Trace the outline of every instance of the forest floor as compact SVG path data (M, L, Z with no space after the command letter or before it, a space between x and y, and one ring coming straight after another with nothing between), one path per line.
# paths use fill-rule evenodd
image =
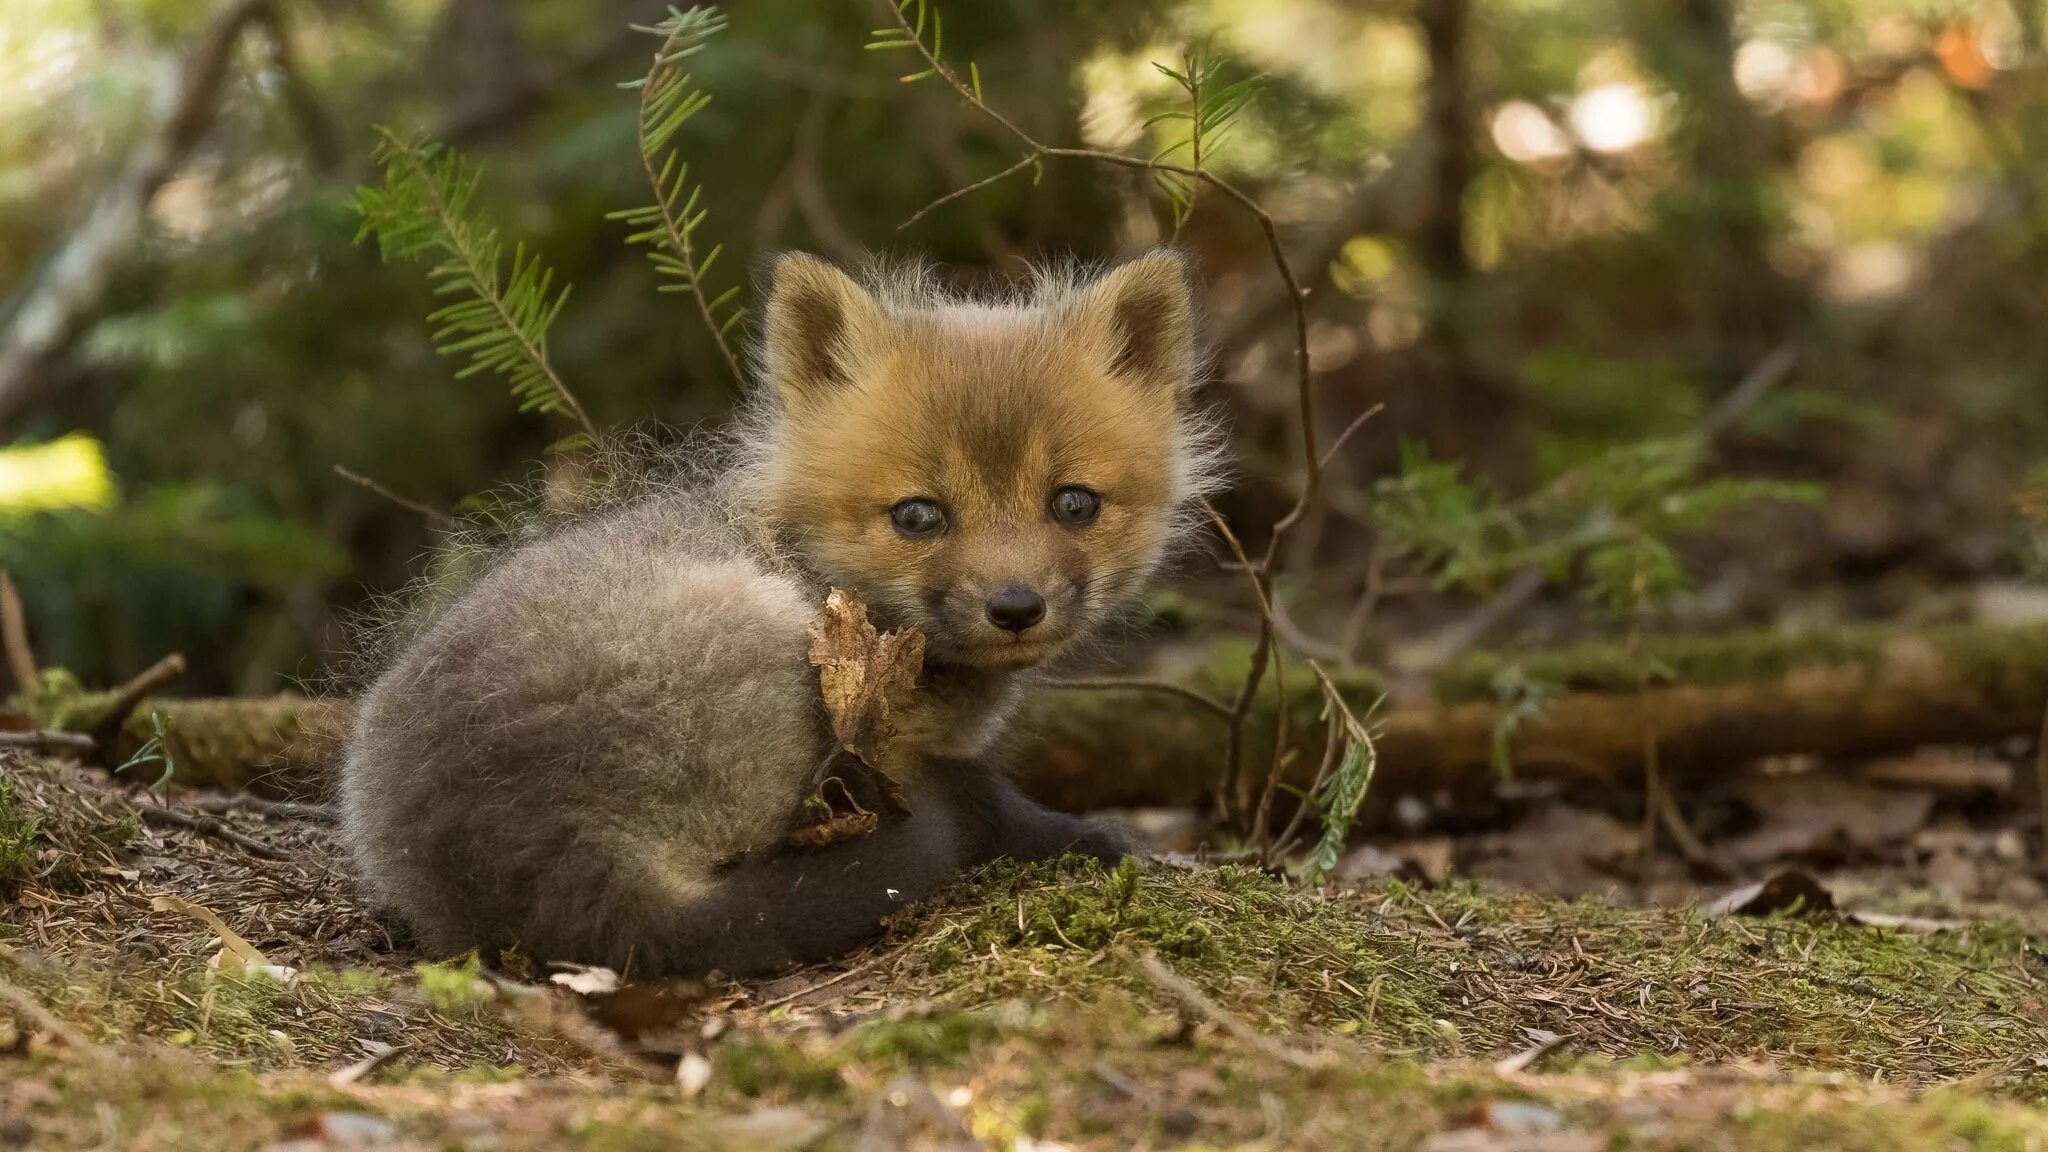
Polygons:
M290 814L233 810L208 818L183 794L167 818L155 799L72 763L0 755L0 1147L179 1149L1413 1148L1432 1149L2048 1149L2048 957L2025 919L1885 917L1878 905L1921 914L1899 887L1871 886L1860 915L1792 907L1761 916L1516 892L1469 881L1362 879L1307 892L1251 868L1134 860L1111 872L1086 862L983 870L892 926L888 939L841 963L766 982L609 986L608 973L501 971L414 955L353 894L328 824Z

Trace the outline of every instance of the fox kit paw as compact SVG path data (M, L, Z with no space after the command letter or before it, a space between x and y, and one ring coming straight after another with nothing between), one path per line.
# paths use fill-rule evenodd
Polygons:
M1114 867L1123 857L1136 854L1136 846L1120 823L1105 818L1076 821L1075 837L1064 850L1094 857L1107 867Z

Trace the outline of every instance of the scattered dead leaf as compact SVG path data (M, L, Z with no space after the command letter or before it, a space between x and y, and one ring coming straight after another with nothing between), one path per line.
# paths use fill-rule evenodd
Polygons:
M1701 911L1704 917L1717 918L1731 915L1768 916L1779 912L1794 911L1802 915L1818 915L1835 910L1833 894L1808 872L1794 869L1779 872L1763 882L1744 886L1704 906Z
M1566 1035L1544 1029L1524 1028L1523 1032L1531 1042L1529 1046L1497 1062L1494 1069L1496 1076L1509 1077L1526 1070L1545 1055L1559 1046L1567 1039Z
M1441 882L1450 874L1454 862L1455 842L1449 837L1429 837L1380 845L1364 844L1354 849L1340 861L1332 875L1335 879L1348 881L1367 880L1379 877L1393 877L1410 883L1431 886Z
M549 977L550 982L586 996L613 993L618 991L622 983L617 973L609 968L559 962L552 966L562 969Z
M650 1051L674 1051L679 1044L698 1034L709 991L704 983L688 980L621 983L615 990L585 997L583 1003L591 1020L626 1042Z
M915 629L880 634L869 620L865 604L857 593L836 588L830 591L810 632L809 661L819 669L821 688L836 739L844 749L872 768L883 769L887 748L896 733L895 713L910 701L922 670L925 637Z
M174 912L196 920L208 926L220 939L222 946L209 965L222 973L266 976L285 985L297 979L297 969L273 963L266 955L228 927L220 917L208 908L175 896L164 895L153 898L151 904L152 910Z
M1885 928L1908 933L1923 935L1962 930L1971 926L1969 921L1920 917L1871 912L1856 912L1850 915L1855 922L1874 927Z
M1931 791L1880 787L1819 774L1749 779L1740 784L1738 795L1764 822L1755 832L1722 842L1716 850L1735 865L1757 865L1796 857L1865 855L1906 840L1925 825L1934 808L1935 796Z
M2013 765L1975 750L1929 748L1908 755L1876 759L1863 766L1861 776L1867 782L1897 787L1924 788L1947 792L1988 791L2002 793L2010 791L2014 783Z
M1575 895L1593 894L1613 889L1620 878L1633 876L1633 862L1641 852L1641 827L1623 822L1603 812L1561 804L1545 805L1515 827L1505 832L1473 838L1469 872L1478 878Z
M879 825L878 816L859 804L842 778L829 775L820 785L817 792L806 804L807 813L817 817L816 822L799 827L788 835L787 843L794 847L813 849L874 832ZM891 796L892 801L900 807L900 797ZM884 793L888 794L887 781L883 779Z

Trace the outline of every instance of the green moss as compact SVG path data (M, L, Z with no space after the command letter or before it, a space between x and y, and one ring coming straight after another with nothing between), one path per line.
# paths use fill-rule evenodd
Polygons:
M1947 662L1959 670L1971 684L1993 701L2013 702L2022 707L2035 708L2048 693L2048 626L1993 628L1959 626L1930 630L1921 634Z
M833 1055L813 1052L796 1042L772 1036L756 1036L722 1044L715 1053L715 1082L744 1098L807 1099L837 1099L844 1094L846 1086L839 1072L841 1061Z
M941 1065L965 1057L976 1045L994 1039L1000 1032L997 1022L987 1011L954 1012L919 1014L867 1023L852 1031L840 1048L848 1058L919 1068Z
M416 964L414 970L422 991L436 1010L446 1014L472 1014L495 999L492 989L481 977L481 966L479 956L473 952L456 961Z
M1799 635L1765 632L1739 633L1702 637L1664 637L1647 640L1641 653L1655 680L1706 686L1726 685L1780 677L1797 667L1856 665L1875 666L1898 633L1874 627L1842 629ZM1437 673L1432 682L1436 698L1444 703L1494 699L1499 676L1512 665L1531 680L1578 692L1627 693L1637 689L1641 664L1623 643L1585 645L1523 653L1480 653L1460 659Z
M898 994L963 1006L1010 998L1034 1003L1113 996L1172 1010L1180 1006L1141 976L1131 957L1151 951L1230 1010L1267 1029L1358 1038L1371 1048L1445 1059L1523 1047L1523 1027L1539 1027L1574 1036L1571 1053L1674 1068L1688 1061L1761 1058L1851 1070L1889 1069L1921 1081L1987 1073L2021 1096L2048 1095L2048 1080L2030 1069L2026 1054L2048 1047L2048 1032L2032 1005L2043 990L2029 939L2014 928L1988 924L1948 935L1914 936L1830 920L1704 921L1683 910L1645 911L1526 895L1490 895L1465 884L1423 893L1394 883L1373 896L1307 893L1247 868L1106 872L1090 861L989 867L966 879L916 927Z
M141 837L142 831L140 819L132 811L94 821L80 829L81 835L90 843L108 851L117 852L127 848Z
M1252 869L1228 867L1189 874L1168 869L1144 870L1132 859L1107 872L1093 860L1070 859L1025 866L998 864L963 879L911 946L923 964L909 978L913 990L951 1003L1006 998L1029 1000L1086 995L1114 987L1156 1002L1160 994L1135 976L1130 956L1151 951L1198 982L1246 994L1258 1016L1300 1025L1327 1025L1368 1013L1377 1034L1405 1041L1432 1030L1433 992L1423 987L1387 984L1390 963L1410 959L1413 945L1332 902L1292 889ZM1369 1012L1344 985L1379 988Z
M13 785L8 781L0 778L0 896L11 898L36 874L36 849L38 821L21 803Z

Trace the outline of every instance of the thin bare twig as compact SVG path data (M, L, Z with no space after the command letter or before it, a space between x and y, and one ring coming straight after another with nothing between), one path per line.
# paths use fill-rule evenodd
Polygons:
M4 648L6 666L19 691L25 694L33 692L40 683L40 675L28 637L23 605L8 573L0 570L0 648Z
M146 822L169 826L220 839L242 848L253 855L269 860L283 860L288 858L286 853L270 845L240 833L214 817L205 815L190 815L173 809L144 803L136 808L140 816Z
M419 515L435 527L451 531L460 526L460 521L452 514L424 503L398 494L375 480L355 472L339 464L334 464L331 469L340 477L400 507Z
M954 201L965 197L993 185L1026 168L1038 165L1042 158L1035 154L1028 154L1012 165L992 175L957 188L920 208L898 226L899 231L908 228L930 213Z
M1335 769L1340 759L1343 746L1343 729L1339 718L1333 714L1326 721L1326 745L1315 776L1303 799L1277 839L1269 857L1282 860L1292 848L1301 825L1314 806L1309 800L1321 789Z
M187 665L181 653L170 653L114 690L92 732L92 737L110 757L128 717L149 693L184 674Z
M92 1041L68 1023L58 1017L29 992L6 980L0 978L0 1001L13 1008L22 1019L82 1056L96 1060L111 1060L112 1054Z
M1264 594L1254 572L1252 582L1261 602L1261 626L1246 675L1231 706L1219 800L1226 816L1234 819L1246 817L1252 800L1243 790L1242 757L1245 724L1262 683L1268 662L1273 659L1276 628L1272 614L1264 609ZM1250 573L1250 564L1243 547L1220 514L1211 506L1205 506L1212 522L1246 571Z
M60 752L88 756L97 751L98 746L92 737L84 733L50 730L32 730L28 731L0 731L0 749L20 749L33 752L55 753Z
M1755 407L1758 403L1786 377L1799 361L1799 349L1795 346L1787 344L1778 347L1755 365L1745 377L1704 416L1695 432L1710 446L1733 430Z
M1290 647L1310 658L1331 661L1341 660L1344 654L1337 645L1317 639L1293 619L1284 601L1280 600L1276 590L1273 601L1274 623L1277 636Z
M1672 788L1661 786L1656 802L1657 812L1663 827L1670 835L1674 845L1689 864L1727 876L1737 875L1736 871L1703 842L1687 821Z
M1326 470L1348 441L1361 429L1385 410L1385 403L1376 403L1359 414L1333 439L1319 462L1319 470Z
M1351 640L1355 629L1362 629L1364 623L1355 610L1347 622L1344 641L1334 644L1316 638L1294 621L1276 588L1269 588L1273 622L1278 637L1290 646L1310 658L1350 665L1355 646ZM1332 441L1320 461L1321 469L1326 470L1353 436L1384 410L1385 404L1373 405L1358 415ZM1377 586L1371 600L1377 601Z
M1241 543L1213 507L1208 510L1213 522L1236 558L1252 575L1251 582L1261 613L1261 637L1253 656L1253 667L1247 674L1243 689L1234 704L1232 734L1234 742L1241 746L1242 728L1263 677L1264 662L1270 658L1277 697L1283 704L1275 711L1275 732L1273 754L1249 830L1254 844L1262 850L1270 844L1268 824L1272 803L1285 766L1284 759L1289 741L1289 731L1284 660L1275 643L1277 635L1277 618L1267 583L1252 566ZM1244 797L1240 797L1240 816L1245 815L1242 811Z
M319 822L335 822L338 818L338 811L334 805L294 801L274 800L246 793L229 793L217 795L188 796L185 800L186 805L202 812L219 813L234 811L247 811L283 819Z
M1324 1063L1318 1056L1289 1047L1261 1033L1231 1013L1162 962L1155 954L1148 952L1135 957L1137 970L1147 981L1168 994L1203 1018L1246 1045L1275 1060L1304 1071L1319 1070Z
M1341 641L1341 665L1347 669L1355 667L1366 630L1385 591L1385 557L1376 538L1369 545L1364 587L1346 620Z
M1065 678L1046 682L1045 687L1058 690L1119 691L1147 692L1178 697L1217 715L1228 721L1233 715L1231 706L1207 694L1180 684L1167 681L1127 678Z
M796 991L757 1006L752 1011L765 1012L787 1005L810 995L841 983L851 978L874 970L882 960L890 958L886 955L876 957L829 977L806 986Z

